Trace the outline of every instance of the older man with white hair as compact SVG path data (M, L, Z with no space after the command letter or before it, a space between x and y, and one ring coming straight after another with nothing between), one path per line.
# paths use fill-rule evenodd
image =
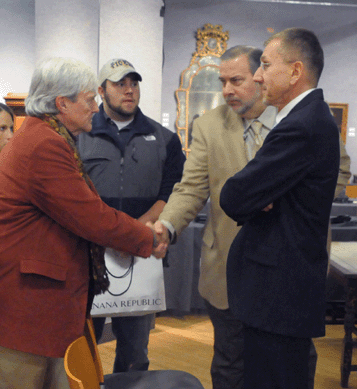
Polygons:
M158 242L152 230L129 216L106 205L100 198L84 170L74 142L76 135L92 130L92 115L99 110L95 99L97 87L96 77L87 65L73 59L53 58L41 62L34 72L26 105L26 111L29 116L14 136L11 144L2 151L0 162L0 299L0 388L36 389L45 388L69 388L64 372L62 359L68 345L83 334L85 320L93 295L105 291L108 286L102 247L106 246L148 258L152 253L161 258L165 251L165 245Z

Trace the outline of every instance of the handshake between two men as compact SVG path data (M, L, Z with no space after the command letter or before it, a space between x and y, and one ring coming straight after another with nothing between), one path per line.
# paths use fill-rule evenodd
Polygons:
M157 258L162 258L166 255L167 249L169 245L171 240L169 231L166 226L158 220L154 223L148 222L145 224L152 229L154 236L154 242L153 255ZM273 204L270 204L261 211L268 212L273 208Z
M151 223L152 222L147 222L146 225L147 226L152 229L154 236L154 241L152 254L157 258L164 258L166 254L168 247L170 243L169 231L168 230L160 221L156 221L155 224Z

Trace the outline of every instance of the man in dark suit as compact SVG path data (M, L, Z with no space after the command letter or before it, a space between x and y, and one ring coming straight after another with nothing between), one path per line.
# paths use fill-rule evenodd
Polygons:
M325 286L328 258L326 246L329 217L339 168L339 136L338 129L323 98L322 90L316 87L323 68L323 52L317 38L312 32L294 27L274 35L266 42L260 66L253 78L262 85L265 104L278 107L277 123L266 138L262 147L244 169L228 179L221 192L220 203L224 211L242 227L232 244L228 257L227 268L227 283L229 304L233 313L244 323L244 389L303 389L308 387L308 363L311 338L324 336L325 296Z

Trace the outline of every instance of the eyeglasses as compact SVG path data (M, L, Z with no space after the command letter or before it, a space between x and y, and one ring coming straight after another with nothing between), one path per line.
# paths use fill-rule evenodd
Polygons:
M261 67L263 71L267 70L267 69L271 64L267 62L260 62L260 67Z
M271 63L267 62L260 62L260 66L264 72L265 71L267 70L270 65L271 67ZM298 62L298 60L290 60L288 61L284 61L285 64L292 64L296 62Z

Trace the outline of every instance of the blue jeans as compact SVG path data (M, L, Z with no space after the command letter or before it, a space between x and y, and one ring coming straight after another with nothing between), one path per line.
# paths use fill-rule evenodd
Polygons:
M148 370L149 365L148 352L148 344L151 325L153 318L153 314L141 316L112 317L112 331L117 340L116 349L116 353L113 370L114 373L120 372L124 372L132 370L139 370L143 371ZM93 320L97 342L99 341L102 335L105 322L105 318L95 318Z

